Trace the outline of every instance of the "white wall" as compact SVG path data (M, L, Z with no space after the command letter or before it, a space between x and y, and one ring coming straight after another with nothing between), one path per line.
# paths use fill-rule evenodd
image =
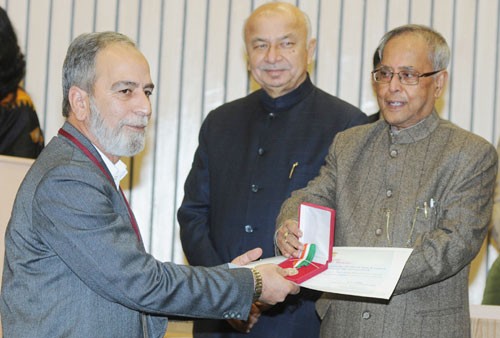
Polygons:
M149 60L156 88L152 99L155 113L149 132L147 149L140 155L129 161L130 173L126 189L139 223L148 250L161 260L183 261L175 214L183 195L183 183L189 169L197 142L197 132L204 117L210 110L224 102L246 95L254 86L247 74L241 33L243 21L255 7L266 1L259 0L0 0L0 5L7 10L17 30L21 45L27 56L26 88L33 97L47 140L55 135L63 120L61 113L61 68L66 49L72 39L80 33L98 30L117 30L132 37ZM304 0L292 2L308 13L312 21L313 33L318 39L317 60L311 71L312 79L319 87L352 103L370 114L377 110L370 84L370 74L373 52L382 34L393 27L407 23L418 23L432 26L443 34L452 47L452 62L450 66L450 84L438 107L442 116L496 144L500 128L498 95L500 91L499 46L500 33L498 0ZM471 303L480 303L487 266L496 252L485 246L473 273L474 282L471 291Z

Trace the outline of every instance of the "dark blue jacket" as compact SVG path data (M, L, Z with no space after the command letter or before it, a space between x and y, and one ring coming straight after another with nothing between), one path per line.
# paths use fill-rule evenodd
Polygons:
M336 133L367 121L366 115L353 106L320 90L308 79L295 90L277 99L270 98L263 90L259 90L241 99L227 103L209 113L201 128L198 148L195 155L192 167L185 184L185 196L178 213L182 245L190 265L214 266L228 261L252 248L261 247L264 252L263 257L274 256L273 238L276 218L283 202L294 190L304 187L308 181L317 175ZM307 299L306 290L301 289L302 297L292 297L288 304L275 307L263 315L248 337L312 337L303 332L316 332L319 323L314 310L315 295ZM298 311L300 303L308 303L308 306ZM194 337L219 337L219 335L198 335ZM292 312L303 319L287 317ZM195 322L195 332L199 329L201 324Z

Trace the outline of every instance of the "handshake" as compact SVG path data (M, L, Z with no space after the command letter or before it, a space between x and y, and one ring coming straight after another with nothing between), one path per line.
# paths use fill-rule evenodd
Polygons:
M260 297L258 299L259 302L271 305L284 301L288 294L295 294L299 293L300 289L298 285L284 278L287 276L297 274L297 269L294 268L284 269L274 264L264 264L254 267L260 274L262 278L262 289ZM262 254L262 250L259 248L255 248L239 256L232 261L233 264L241 266L248 264L258 259ZM254 284L258 281L254 280Z
M234 329L240 332L249 333L252 328L257 322L261 313L269 308L276 303L284 301L288 294L295 294L299 293L300 289L298 285L284 278L287 276L293 275L297 273L297 269L294 268L284 269L274 264L263 264L255 267L262 279L262 288L260 296L257 301L253 303L247 320L241 320L231 319L227 321ZM248 264L258 259L262 254L262 249L255 248L234 259L231 263L241 266ZM256 280L254 275L254 283L260 282Z

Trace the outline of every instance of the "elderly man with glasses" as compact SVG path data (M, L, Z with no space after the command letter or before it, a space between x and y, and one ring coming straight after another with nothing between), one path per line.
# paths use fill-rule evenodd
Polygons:
M470 337L470 327L468 293L469 264L476 255L486 234L492 208L492 195L497 167L497 155L493 146L483 139L439 117L434 107L436 100L442 93L448 77L446 69L449 62L449 47L441 35L428 27L416 25L404 25L385 34L378 48L381 58L380 65L372 72L378 101L383 118L375 123L353 128L336 135L319 175L304 188L295 192L283 205L277 220L276 244L285 256L297 256L303 246L296 220L300 202L309 202L336 209L335 246L391 247L407 247L413 250L391 298L387 301L325 293L315 306L322 320L320 337Z

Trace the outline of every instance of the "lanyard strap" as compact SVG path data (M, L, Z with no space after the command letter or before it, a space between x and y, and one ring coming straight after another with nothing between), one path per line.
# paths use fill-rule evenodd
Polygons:
M104 167L90 151L77 139L71 134L62 128L58 130L58 134L66 138L71 142L77 146L90 160L97 166L110 182L114 186L116 185L109 173ZM140 233L136 220L128 202L120 186L119 190L124 200L129 214L129 218L132 225L134 231L140 243L142 241Z

